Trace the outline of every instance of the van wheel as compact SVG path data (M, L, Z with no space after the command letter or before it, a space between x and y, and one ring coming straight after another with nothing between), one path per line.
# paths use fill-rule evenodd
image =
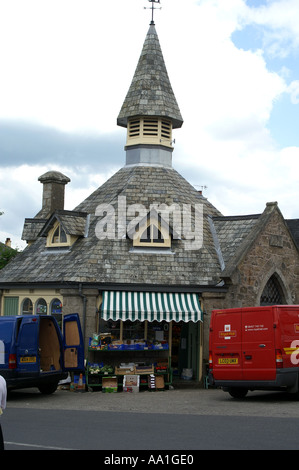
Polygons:
M232 387L228 388L228 390L229 394L234 398L243 398L247 395L248 391L248 389L235 387Z
M52 383L48 384L44 384L39 386L38 388L41 393L46 395L54 393L56 391L58 384L59 383Z

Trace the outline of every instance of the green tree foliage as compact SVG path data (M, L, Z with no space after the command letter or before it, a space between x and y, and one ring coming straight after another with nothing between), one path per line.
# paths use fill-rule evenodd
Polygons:
M13 249L9 247L2 243L0 243L0 269L4 268L8 263L11 259L12 259L18 254L18 250L17 249Z
M6 266L10 260L14 258L18 253L19 252L18 249L13 249L0 242L0 270ZM5 213L2 211L0 211L0 216L1 216Z

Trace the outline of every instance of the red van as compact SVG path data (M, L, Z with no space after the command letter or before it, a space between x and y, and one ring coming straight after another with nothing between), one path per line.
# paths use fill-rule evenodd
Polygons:
M209 383L229 392L232 397L239 398L244 397L249 390L282 390L294 393L299 393L298 385L299 365L299 305L280 305L276 306L252 307L218 310L214 310L211 317L209 341Z

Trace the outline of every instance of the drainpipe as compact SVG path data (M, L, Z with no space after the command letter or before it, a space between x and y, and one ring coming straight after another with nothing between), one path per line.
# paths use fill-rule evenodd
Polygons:
M79 286L79 295L82 299L83 303L83 318L82 327L83 333L84 347L85 347L86 325L86 312L87 298L82 292L82 283L80 283Z

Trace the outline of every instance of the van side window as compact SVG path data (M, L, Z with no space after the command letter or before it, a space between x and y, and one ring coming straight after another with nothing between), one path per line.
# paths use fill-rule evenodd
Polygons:
M18 337L19 333L22 320L21 318L19 319L17 319L15 330L15 339L18 340Z

